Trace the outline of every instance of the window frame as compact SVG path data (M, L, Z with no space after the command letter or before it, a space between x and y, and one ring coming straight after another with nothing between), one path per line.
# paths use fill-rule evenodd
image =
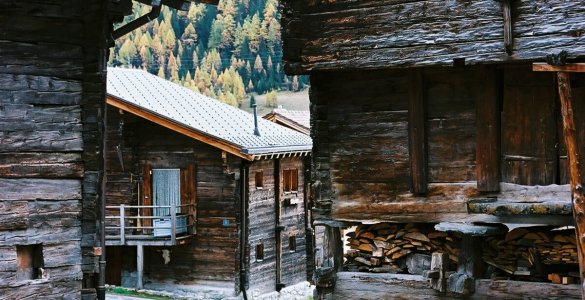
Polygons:
M255 171L255 188L258 189L263 189L264 187L264 174L263 170L259 170Z
M299 190L299 173L297 168L288 168L290 169L285 169L284 168L282 177L283 179L283 192L286 193L291 193L298 192Z
M264 259L264 245L263 243L259 243L255 245L255 261L258 262L262 262Z
M295 253L297 249L296 236L297 235L292 234L290 235L289 236L289 241L288 239L289 247L289 253Z

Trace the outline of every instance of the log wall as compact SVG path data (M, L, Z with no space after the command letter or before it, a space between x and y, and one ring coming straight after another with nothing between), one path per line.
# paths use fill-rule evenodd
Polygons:
M304 158L284 158L280 160L281 175L284 170L290 169L294 169L298 170L298 190L294 192L286 192L282 191L281 202L280 225L285 227L282 233L282 247L281 274L281 283L290 286L307 280L307 262L306 241L305 237L306 233L305 223L304 200ZM294 238L296 246L292 251L290 243L291 237ZM291 204L286 203L291 200Z
M277 253L276 248L276 224L275 181L274 170L275 164L275 160L256 161L250 165L249 172L249 199L248 208L249 216L248 241L250 254L249 255L249 289L257 289L262 292L269 292L275 290L276 282L276 269L277 261L276 257ZM263 186L257 189L255 176L256 172L262 172L263 176ZM256 256L256 248L259 244L263 245L263 260Z
M0 5L0 115L0 205L0 295L9 299L19 299L31 297L77 299L81 298L82 278L84 287L93 288L98 273L97 258L93 256L93 248L99 245L97 222L101 195L102 146L101 121L105 99L105 68L106 54L103 41L106 30L105 1L56 1L46 0L29 3L14 1L3 1ZM17 257L17 246L42 244L44 277L32 280L16 279Z
M408 72L396 70L317 72L311 76L311 94L313 153L313 194L317 205L313 211L316 221L339 227L338 221L372 221L431 222L461 220L498 222L504 220L494 216L468 214L465 201L480 197L497 197L500 201L569 203L569 193L556 193L555 184L567 184L566 156L559 127L560 116L553 75L532 73L530 65L422 69L417 83ZM413 125L423 127L421 142L409 143L414 137ZM581 75L574 75L575 93L582 97ZM417 97L422 97L422 108L408 106ZM420 125L411 124L412 116L419 114L423 117ZM413 97L412 85L418 86L421 90ZM415 192L422 183L427 193ZM526 222L528 218L516 218L510 222ZM496 112L485 109L490 101ZM423 154L419 156L413 155L413 150ZM544 193L550 187L552 193ZM485 184L492 181L488 189ZM417 162L417 169L411 168ZM488 155L488 150L496 153Z
M542 59L548 54L568 50L570 58L579 57L585 50L585 24L583 14L585 9L580 1L567 1L559 0L536 2L528 0L514 1L512 8L512 39L511 56L506 53L504 43L504 16L502 4L497 1L486 0L478 1L449 1L371 0L365 1L343 0L339 1L321 0L283 0L283 36L284 58L288 72L305 74L320 70L328 70L400 67L488 63Z
M248 240L250 252L250 267L249 288L263 292L270 292L275 290L277 282L289 286L302 282L307 279L306 248L306 236L304 205L304 159L295 157L271 160L256 161L250 165L249 198L249 235ZM284 192L283 171L291 169L298 169L298 190L293 192ZM261 171L263 175L263 187L256 187L255 173ZM260 261L256 255L256 247L260 243L264 248L264 258ZM290 237L294 237L296 246L291 252ZM281 226L281 231L276 227Z

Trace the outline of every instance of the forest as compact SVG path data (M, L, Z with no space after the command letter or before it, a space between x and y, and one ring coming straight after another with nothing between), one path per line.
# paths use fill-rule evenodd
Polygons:
M131 68L139 68L234 106L240 106L245 98L252 93L262 94L267 93L274 94L280 90L297 91L308 85L308 77L286 76L283 71L281 33L279 4L277 0L221 0L217 6L193 3L188 11L178 11L164 6L158 19L117 40L109 58L109 65ZM125 23L149 12L151 8L135 2L132 15L126 18Z

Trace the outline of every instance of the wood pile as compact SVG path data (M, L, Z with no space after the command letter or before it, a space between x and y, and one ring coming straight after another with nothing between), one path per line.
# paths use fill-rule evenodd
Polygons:
M549 273L549 269L556 265L578 265L578 260L576 242L574 231L570 230L560 231L552 231L548 229L536 228L538 229L520 228L516 228L511 231L504 237L488 237L485 241L483 256L484 261L488 264L511 275L531 277L527 279L543 279L547 277L549 281L560 283L571 281L567 278L558 279L559 275L555 273Z
M406 273L406 257L415 254L425 254L430 256L433 252L443 252L448 254L453 266L457 265L461 235L435 231L432 224L416 224L412 223L404 224L381 223L372 225L360 225L354 231L347 233L347 247L345 268L350 271L357 271L381 273Z

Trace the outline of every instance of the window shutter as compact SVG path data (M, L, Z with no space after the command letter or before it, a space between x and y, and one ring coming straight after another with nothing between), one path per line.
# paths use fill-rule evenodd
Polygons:
M293 169L291 173L292 178L291 183L292 187L291 190L293 191L297 191L299 190L298 185L298 179L299 175L298 173L298 169Z
M142 205L147 206L152 206L151 178L151 165L143 165L143 176L142 201ZM143 216L152 216L152 208L143 208L142 211ZM152 227L152 219L143 219L143 225L146 227Z

